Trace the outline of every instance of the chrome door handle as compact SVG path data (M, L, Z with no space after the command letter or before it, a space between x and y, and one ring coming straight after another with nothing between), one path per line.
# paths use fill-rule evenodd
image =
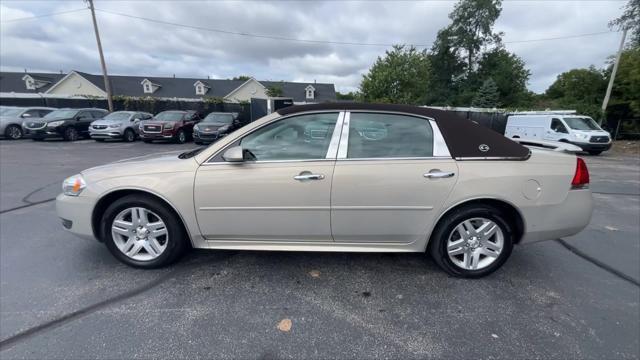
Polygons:
M445 172L437 170L433 170L431 171L422 175L426 178L449 178L455 176L454 172Z
M322 174L302 173L299 175L294 176L294 179L299 181L312 180L322 180L326 177Z

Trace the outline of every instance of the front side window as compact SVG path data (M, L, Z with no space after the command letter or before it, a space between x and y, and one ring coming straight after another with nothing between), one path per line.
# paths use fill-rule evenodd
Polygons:
M564 133L568 133L568 132L566 128L562 122L559 119L553 118L551 124L551 129L556 132Z
M350 117L347 158L393 158L416 157L433 157L433 132L428 120L420 118L402 115L367 113L355 113L351 112Z
M265 126L244 137L239 143L245 151L257 161L266 160L296 160L325 159L338 116L338 112L334 113L323 113L302 115L284 119Z

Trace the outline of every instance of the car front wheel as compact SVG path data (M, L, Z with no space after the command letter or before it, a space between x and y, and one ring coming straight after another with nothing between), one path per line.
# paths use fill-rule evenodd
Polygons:
M67 141L74 141L78 140L79 136L78 131L73 127L68 127L64 132L64 139Z
M107 208L102 219L102 236L109 250L117 259L126 264L134 267L151 269L165 266L177 260L187 248L187 240L183 228L174 213L164 204L158 200L151 197L140 195L129 195L115 201Z
M124 131L123 138L125 142L131 142L135 141L135 136L136 136L133 130L129 129L127 129Z
M476 278L485 276L493 272L502 266L510 255L513 247L513 232L512 228L499 209L489 206L479 205L460 208L447 215L437 226L431 238L429 249L432 256L438 265L450 275L459 277Z
M15 140L21 139L23 137L23 133L21 127L17 125L10 125L6 128L5 132L5 136L10 139Z
M184 144L187 140L185 132L183 130L179 130L175 138L175 141L179 144Z

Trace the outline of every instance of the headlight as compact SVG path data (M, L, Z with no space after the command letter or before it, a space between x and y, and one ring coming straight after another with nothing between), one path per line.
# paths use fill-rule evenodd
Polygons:
M109 128L117 128L121 127L122 123L113 123L115 124L111 124L110 123Z
M575 137L579 139L585 139L583 140L589 139L589 135L587 134L583 134L577 133L576 132Z
M64 122L64 120L60 121L56 121L50 122L46 125L49 127L56 127L62 125Z
M78 174L68 178L63 181L62 187L64 195L73 196L78 196L83 190L87 186L83 178L80 174Z
M173 129L174 125L173 123L168 123L164 124L164 129Z
M218 130L219 132L223 132L228 130L229 128L228 124L227 126L220 127Z

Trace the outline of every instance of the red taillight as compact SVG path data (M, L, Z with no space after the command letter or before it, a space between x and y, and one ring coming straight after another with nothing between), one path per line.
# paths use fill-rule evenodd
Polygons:
M589 184L590 179L589 178L589 172L586 164L583 159L578 157L577 162L575 173L571 184L573 189L587 188Z

